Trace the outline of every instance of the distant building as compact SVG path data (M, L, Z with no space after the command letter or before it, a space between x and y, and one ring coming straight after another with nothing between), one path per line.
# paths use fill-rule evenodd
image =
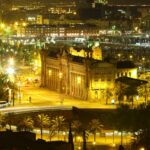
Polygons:
M41 24L40 25L41 21L40 19L38 24L34 24L28 25L25 27L18 27L17 32L17 36L43 36L60 37L76 37L87 36L85 37L92 36L99 36L99 30L98 28L94 26L84 25L71 25L73 26L67 25L53 25Z
M125 76L126 77L135 78L136 80L137 76L137 68L132 61L120 61L118 62L117 63L117 67L116 65L117 69L117 77L116 75L117 78Z
M74 52L76 49L76 55L73 51L72 53L72 48L68 48L60 46L55 46L51 47L47 50L43 50L41 54L42 62L42 71L41 76L42 86L44 86L52 90L81 99L97 100L101 100L108 89L109 89L112 93L115 85L115 79L118 77L125 76L133 78L137 78L137 68L133 65L129 67L129 66L124 65L124 62L120 62L117 64L107 63L102 61L101 55L101 49L99 49L99 54L95 58L93 54L94 52L95 51L90 48L84 47L79 48L81 49L74 47ZM130 62L128 62L128 64L133 64ZM122 65L118 65L122 63ZM97 52L98 54L98 49ZM99 60L98 58L99 55ZM125 64L127 63L126 61Z

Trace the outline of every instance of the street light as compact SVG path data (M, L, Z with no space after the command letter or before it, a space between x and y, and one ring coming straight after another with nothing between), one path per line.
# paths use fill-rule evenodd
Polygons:
M137 107L138 105L139 95L137 95L136 97Z
M131 55L129 57L131 61L133 59L133 55Z
M112 99L111 101L111 105L112 103L114 106L115 102L115 99Z
M52 70L49 70L48 73L50 77L52 74Z
M61 72L59 72L59 91L60 99L60 103L63 104L64 98L62 94L61 95L62 91L62 81L63 73Z
M119 61L121 57L121 54L119 52L118 55Z
M22 24L23 27L26 27L27 25L24 21Z
M78 145L78 149L81 150L81 137L79 135L77 138Z
M80 84L81 82L81 77L79 75L77 78L77 83Z
M15 71L13 67L9 67L6 69L6 73L7 73L10 80L10 81L14 82L14 77Z
M62 79L63 73L61 72L59 72L59 79Z
M3 23L1 23L0 26L0 28L4 29L5 28L5 24Z
M10 67L9 66L6 70L7 74L11 76L12 74L13 76L15 72L14 68Z
M144 149L146 148L142 147L138 150L146 150Z

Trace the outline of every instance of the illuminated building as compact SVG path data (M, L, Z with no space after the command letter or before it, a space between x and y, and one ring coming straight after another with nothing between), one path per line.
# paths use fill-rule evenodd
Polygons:
M99 29L96 27L84 25L77 25L73 26L67 25L59 25L61 26L54 25L38 24L32 24L25 27L21 27L17 29L17 35L20 36L29 36L27 37L34 36L43 36L60 37L71 37L88 36L99 36Z
M48 49L49 50L44 50L41 52L42 64L42 69L41 78L42 86L49 88L51 90L57 91L66 95L67 95L81 99L98 100L102 99L104 97L104 93L109 89L109 90L113 91L115 84L115 78L116 80L118 73L120 76L128 76L136 78L137 68L134 67L136 66L131 66L130 68L123 66L123 68L119 67L115 64L104 62L102 60L102 53L101 49L97 47L95 50L95 48L79 47L81 48L77 47L68 48L64 46L53 46ZM97 56L93 55L96 50ZM128 74L125 73L127 72Z

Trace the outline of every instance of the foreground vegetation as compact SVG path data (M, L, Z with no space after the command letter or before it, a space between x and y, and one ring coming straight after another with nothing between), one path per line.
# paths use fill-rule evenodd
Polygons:
M147 149L150 145L149 143L150 137L150 122L149 118L150 114L150 105L142 105L137 108L131 109L126 105L122 105L116 110L93 110L73 108L72 111L61 111L36 113L20 114L17 115L12 113L4 114L0 114L0 121L1 129L3 130L9 127L10 130L12 130L12 125L16 126L18 131L33 131L33 129L38 128L40 129L41 138L43 138L43 129L49 130L49 140L51 141L54 136L57 136L60 140L60 132L67 133L72 130L74 141L76 141L76 136L82 136L85 143L86 143L86 137L88 137L89 133L93 134L93 141L96 142L96 133L100 133L104 129L114 130L112 131L118 130L122 133L120 138L123 139L123 132L132 132L134 139L132 144L135 150L139 147L143 146Z

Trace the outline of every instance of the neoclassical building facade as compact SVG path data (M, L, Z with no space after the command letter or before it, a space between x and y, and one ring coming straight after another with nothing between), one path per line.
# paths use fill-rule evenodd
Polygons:
M115 79L119 76L127 76L132 78L137 78L137 68L133 66L128 65L130 66L124 67L127 65L124 65L122 69L117 62L117 64L115 64L102 61L102 53L100 48L99 47L95 47L91 49L86 47L69 47L71 48L60 46L53 46L46 50L42 50L41 53L42 68L41 77L41 85L51 90L56 91L60 93L81 99L88 100L99 100L104 99L104 93L105 93L107 89L113 91L115 84Z

